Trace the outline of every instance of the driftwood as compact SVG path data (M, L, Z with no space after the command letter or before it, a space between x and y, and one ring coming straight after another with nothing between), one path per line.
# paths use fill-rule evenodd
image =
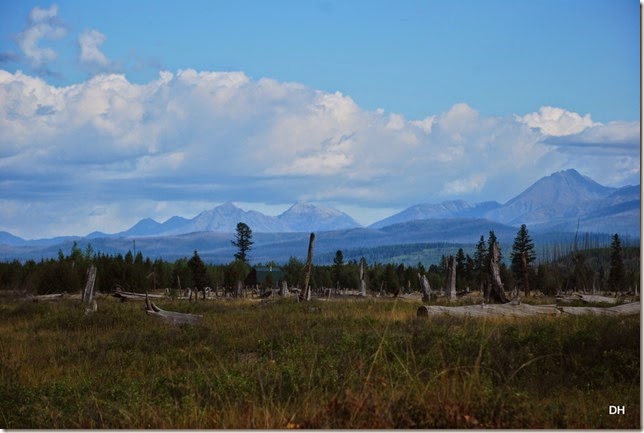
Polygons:
M562 307L554 305L539 305L517 304L510 303L504 304L494 304L472 305L455 307L443 306L422 306L417 309L417 317L424 317L440 315L444 315L462 317L526 317L542 315L551 316L591 314L611 316L616 315L632 315L640 313L641 306L639 302L635 302L607 308L589 307Z
M147 298L145 299L146 307L146 313L172 323L179 324L185 323L186 324L195 324L200 320L202 316L188 313L184 313L171 311L167 311L160 308Z
M307 259L304 270L304 283L302 295L301 294L302 299L306 299L308 302L311 298L311 291L309 285L310 278L312 270L312 265L313 247L315 238L315 234L311 232L309 242L307 255Z
M444 290L445 296L452 300L456 298L456 288L455 284L456 280L456 274L455 261L454 256L450 255L447 261L447 271L446 286Z

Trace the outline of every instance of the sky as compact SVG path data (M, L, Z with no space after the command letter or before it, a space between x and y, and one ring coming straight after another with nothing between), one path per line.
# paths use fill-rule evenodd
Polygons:
M175 214L189 218L226 201L275 216L299 200L335 207L367 225L418 203L437 203L448 200L506 202L542 177L570 167L606 186L640 184L640 4L634 0L407 0L135 1L65 1L45 2L0 0L0 229L27 239L125 230L146 216L162 222Z

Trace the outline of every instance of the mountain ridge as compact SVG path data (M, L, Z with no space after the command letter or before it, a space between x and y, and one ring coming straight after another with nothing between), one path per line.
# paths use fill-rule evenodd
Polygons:
M640 200L640 185L632 185L616 188L603 186L573 169L567 169L542 177L519 194L503 204L493 201L473 203L462 200L454 200L437 203L419 203L364 228L350 216L334 208L303 202L296 203L278 216L269 216L254 210L245 211L229 202L204 211L190 219L174 215L162 223L148 217L142 219L127 230L111 234L96 231L84 236L67 236L48 239L26 240L7 232L0 232L0 244L15 246L44 245L71 239L128 238L171 236L199 232L234 233L237 223L243 222L249 225L254 233L285 233L345 230L355 228L380 229L397 224L416 221L467 218L481 218L511 226L525 224L531 229L542 231L575 231L578 223L580 231L611 233L618 231L624 234L639 236Z

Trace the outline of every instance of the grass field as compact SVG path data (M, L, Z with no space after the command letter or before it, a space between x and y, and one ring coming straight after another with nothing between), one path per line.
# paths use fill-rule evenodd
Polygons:
M272 301L224 300L190 303L183 301L158 301L161 308L204 315L197 326L172 326L145 314L142 302L122 302L110 297L98 299L99 311L85 316L79 301L32 302L3 300L0 306L0 428L516 428L640 428L640 317L574 317L482 320L441 317L417 320L415 313L420 303L389 299L346 299L297 303L293 298ZM609 415L610 406L626 406L624 415Z

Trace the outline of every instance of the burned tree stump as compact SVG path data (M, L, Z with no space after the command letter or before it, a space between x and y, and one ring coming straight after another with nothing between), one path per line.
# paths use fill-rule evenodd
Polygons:
M306 299L304 300L310 301L311 297L311 291L309 285L310 278L312 271L312 267L313 247L315 238L315 234L311 232L310 236L307 255L307 260L305 265L304 272L303 290L301 293L301 299Z

